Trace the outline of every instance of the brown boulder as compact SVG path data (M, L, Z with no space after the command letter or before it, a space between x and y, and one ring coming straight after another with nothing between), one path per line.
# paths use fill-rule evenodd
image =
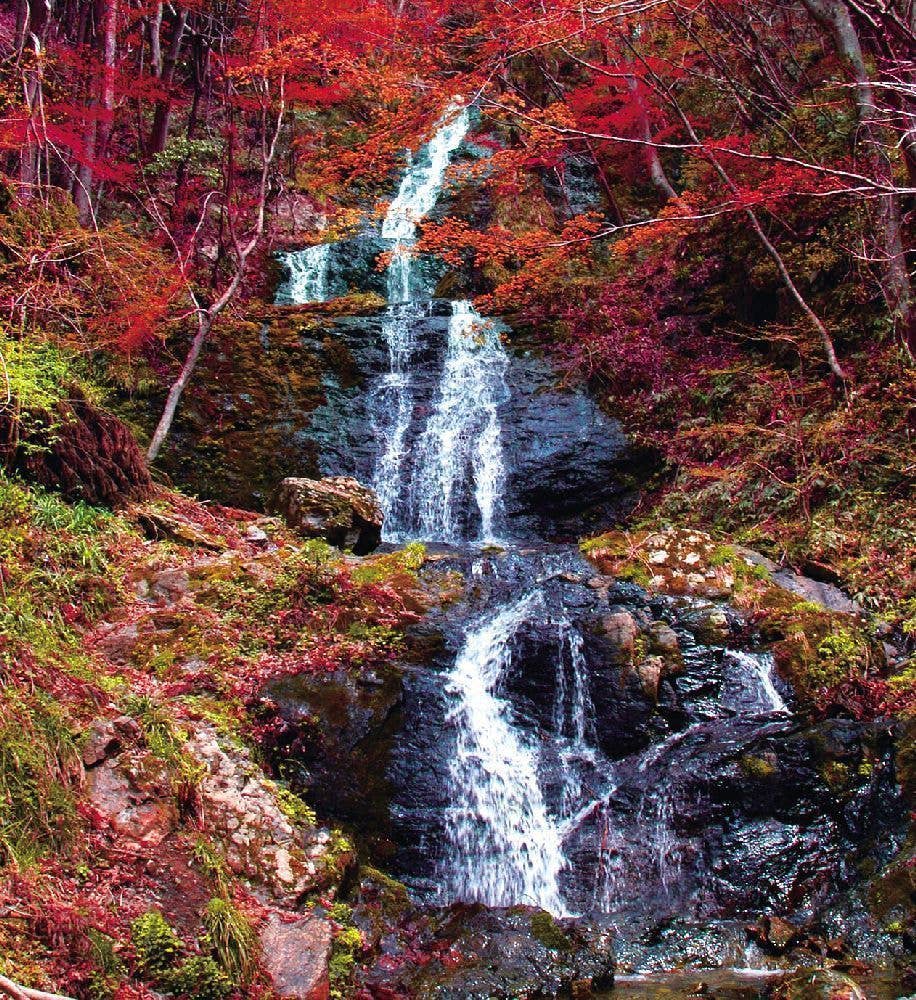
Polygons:
M610 642L619 652L624 660L630 660L634 653L639 629L635 620L629 612L621 611L611 613L603 617L601 624L604 632Z
M87 773L87 792L90 804L95 808L115 834L126 841L143 846L154 846L160 843L176 828L178 821L177 809L171 799L158 796L151 791L140 787L118 764L117 760L107 760Z
M295 1000L327 1000L329 993L329 972L328 968L332 939L331 924L319 916L306 916L287 922L277 914L272 914L260 932L264 967L278 996Z
M354 479L345 477L330 477L319 480L287 477L280 485L274 504L290 527L309 538L322 538L333 545L363 555L372 551L380 544L383 515L375 493Z

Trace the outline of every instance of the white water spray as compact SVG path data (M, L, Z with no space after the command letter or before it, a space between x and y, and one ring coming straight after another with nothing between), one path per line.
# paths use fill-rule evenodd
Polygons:
M302 304L327 301L328 295L328 275L330 255L330 244L320 244L284 255L283 260L289 271L289 279L277 293L277 301L286 304Z
M511 704L498 695L499 684L511 660L511 642L518 629L530 617L539 601L537 593L521 598L469 631L450 675L447 689L454 699L450 720L457 730L456 750L450 769L451 804L446 815L447 833L456 855L448 859L447 897L501 907L524 902L560 915L564 910L557 879L565 863L559 828L550 815L538 782L538 750L513 723Z

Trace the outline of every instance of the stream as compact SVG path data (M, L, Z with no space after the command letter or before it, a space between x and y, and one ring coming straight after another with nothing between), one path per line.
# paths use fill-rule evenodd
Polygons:
M424 628L437 639L428 658L406 672L394 709L386 708L384 747L369 758L384 761L385 813L370 834L387 845L385 864L422 905L477 903L496 908L524 904L614 928L618 968L647 973L678 966L762 968L779 963L748 942L744 924L772 912L879 947L853 895L857 864L876 849L870 834L894 822L879 803L894 801L894 778L881 737L848 720L827 720L814 730L793 714L792 694L776 675L772 657L730 607L697 598L650 596L633 584L599 577L577 549L576 537L605 523L627 495L619 476L628 448L619 426L599 411L582 387L561 386L548 361L465 301L435 299L436 265L413 254L418 222L448 199L448 166L467 149L473 114L455 107L407 167L381 227L345 245L315 247L284 256L288 277L276 301L296 304L333 297L352 285L353 263L385 250L392 255L384 286L388 306L381 317L339 320L336 328L367 376L359 391L331 384L313 427L325 474L352 474L375 488L385 514L386 543L427 542L435 571L459 573L464 594L452 607L434 610ZM829 761L867 773L858 791L840 801L823 775ZM314 767L308 778L322 806L334 805L333 776L324 790ZM344 822L368 825L370 808L336 805ZM288 684L280 693L288 704L308 696ZM363 756L373 736L364 734L352 743Z

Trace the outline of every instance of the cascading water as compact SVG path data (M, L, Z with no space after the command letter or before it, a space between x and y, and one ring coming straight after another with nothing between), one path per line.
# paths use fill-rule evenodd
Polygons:
M446 357L438 391L428 418L413 448L408 445L417 410L413 372L416 327L429 312L431 291L418 268L412 251L418 224L435 205L440 195L451 158L471 127L469 110L455 111L409 167L381 226L382 239L389 241L391 258L387 274L388 308L381 327L389 352L389 368L376 392L374 409L380 445L373 483L385 515L385 537L394 542L412 538L460 543L469 537L467 504L470 496L476 506L474 538L490 542L496 537L504 472L498 406L508 396L503 379L508 362L496 324L481 317L466 300L452 302Z
M331 244L320 244L283 255L282 259L289 273L288 279L277 292L277 302L281 304L303 304L311 302L324 302L328 297L328 276Z
M449 323L447 353L435 407L417 444L413 479L409 489L409 502L419 538L454 542L463 540L462 520L470 491L480 514L479 540L492 542L501 501L504 467L498 408L507 395L503 376L508 362L495 324L485 321L467 301L452 302L452 316Z
M457 744L449 775L451 804L446 813L447 833L456 855L445 860L445 897L501 906L522 902L537 905L556 913L564 911L557 880L565 861L557 825L549 813L538 779L538 749L513 725L511 704L498 695L499 685L511 662L511 643L515 632L539 607L538 593L529 593L469 630L449 677L447 690L454 700L448 721L457 729Z

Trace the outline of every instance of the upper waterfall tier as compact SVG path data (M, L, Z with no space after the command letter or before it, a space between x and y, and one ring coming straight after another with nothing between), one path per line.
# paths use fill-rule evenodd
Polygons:
M429 143L409 166L396 196L389 206L381 231L382 237L402 243L414 240L418 222L430 212L439 198L451 157L464 140L470 127L470 115L467 108L463 108L443 125L439 129Z

